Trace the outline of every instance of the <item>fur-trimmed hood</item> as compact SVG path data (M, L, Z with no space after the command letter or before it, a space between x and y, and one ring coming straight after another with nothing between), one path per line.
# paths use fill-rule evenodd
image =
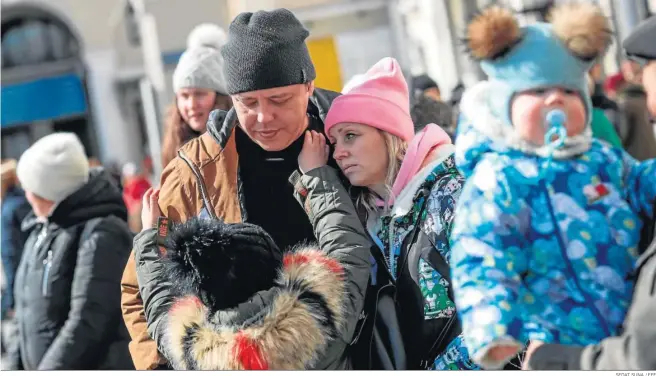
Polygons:
M343 268L340 262L313 247L307 247L284 255L282 268L273 288L256 293L250 300L231 309L212 312L195 295L181 296L171 308L165 322L165 353L175 369L198 370L295 370L312 368L323 354L330 341L338 336L338 331L344 320L344 305L346 297L346 288Z

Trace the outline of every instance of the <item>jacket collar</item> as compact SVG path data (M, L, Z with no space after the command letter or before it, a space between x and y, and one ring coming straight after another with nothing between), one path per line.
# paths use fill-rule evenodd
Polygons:
M406 215L411 209L419 188L433 171L448 158L453 155L455 148L452 144L447 144L439 147L434 160L429 163L418 172L401 192L395 201L391 213L393 217L398 217Z

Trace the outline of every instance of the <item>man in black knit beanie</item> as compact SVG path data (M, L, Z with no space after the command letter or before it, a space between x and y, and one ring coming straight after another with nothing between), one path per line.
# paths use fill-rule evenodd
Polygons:
M227 88L229 94L234 94L299 84L309 83L315 79L316 75L305 41L309 34L296 17L287 9L278 9L270 12L262 11L251 13L242 13L237 16L230 25L228 42L222 49L222 56L226 62Z
M235 107L229 111L213 111L209 118L206 133L184 145L162 173L158 202L162 214L171 222L184 222L193 217L217 218L229 223L246 222L261 226L283 251L299 243L315 240L312 226L304 210L293 198L294 187L287 180L298 168L298 156L302 148L305 131L311 130L323 133L325 117L332 102L339 94L314 87L315 70L305 42L309 33L288 9L240 13L229 26L227 42L222 49L226 87ZM122 282L124 318L132 336L131 350L133 357L151 357L158 354L156 345L150 338L145 322L154 338L159 341L162 334L152 313L169 302L157 302L157 293L170 287L160 286L150 292L154 303L148 304L149 314L145 316L139 288L149 290L137 283L135 257L130 258ZM363 297L367 286L369 259L358 265L347 265L346 272L355 274L348 293ZM357 302L352 316L357 318L364 302L355 298ZM319 368L340 369L347 365L340 364L318 365ZM331 153L328 164L339 171ZM153 361L154 367L166 360L159 356Z

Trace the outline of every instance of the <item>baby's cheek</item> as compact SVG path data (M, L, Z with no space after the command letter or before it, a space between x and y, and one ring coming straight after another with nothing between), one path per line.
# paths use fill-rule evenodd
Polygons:
M518 134L526 141L530 142L535 145L542 145L544 142L544 129L541 123L541 119L539 116L535 116L535 113L527 112L523 118L515 123L515 127Z
M585 122L583 121L578 121L576 122L572 122L568 125L567 130L568 136L575 136L580 134L584 131L585 127Z
M586 126L586 115L585 110L582 104L579 106L575 106L570 109L568 119L567 128L568 132L568 136L574 136L580 134L585 130Z
M542 125L540 102L531 97L526 97L520 94L513 102L511 109L511 114L513 125L517 134L524 140L537 145L543 145L544 131Z

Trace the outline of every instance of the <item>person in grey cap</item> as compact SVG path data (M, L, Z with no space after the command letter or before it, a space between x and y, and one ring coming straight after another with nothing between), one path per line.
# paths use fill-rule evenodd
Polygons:
M15 286L15 315L19 344L8 357L8 368L30 370L60 370L133 369L128 349L129 335L121 318L120 305L120 288L121 269L127 261L132 238L126 222L127 211L120 192L109 175L102 168L90 169L81 141L72 133L54 133L40 139L24 152L17 165L17 175L32 209L21 225L29 234L16 275Z
M623 325L623 331L620 336L607 338L598 344L582 347L551 344L532 343L528 348L524 365L525 369L543 370L656 370L656 295L654 289L656 285L656 241L652 241L651 246L641 255L636 264L636 270L628 277L636 279L632 303ZM656 15L641 23L623 43L624 50L629 59L638 60L643 67L643 83L648 96L652 115L656 117L656 42ZM654 238L654 223L643 232L643 236Z
M648 107L653 117L656 117L656 16L652 16L640 24L628 38L624 41L624 48L629 59L633 60L642 66L642 77L643 85L648 97Z
M175 101L169 106L165 120L165 129L162 148L162 166L166 167L171 160L177 156L177 150L184 144L191 139L199 136L206 131L206 124L211 111L216 109L229 110L232 106L231 100L227 93L225 79L223 73L223 59L220 53L221 47L225 44L227 37L223 29L213 24L205 23L197 26L189 33L187 40L187 50L182 54L173 74L173 87L175 94Z
M246 12L238 15L229 26L227 43L221 49L227 93L231 96L234 106L230 111L215 111L210 115L206 133L184 145L162 173L160 190L155 193L160 210L168 223L182 223L194 217L220 219L228 223L245 222L260 226L270 235L280 249L285 250L299 243L317 240L307 214L294 198L294 188L287 180L298 167L298 157L303 146L304 134L308 129L323 133L326 114L337 93L315 88L316 72L305 41L310 34L287 8L269 11ZM153 354L154 345L145 339L150 335L163 352L168 309L172 304L169 294L171 282L157 277L163 275L147 265L159 265L148 261L161 256L157 247L136 247L124 272L122 302L125 321L133 323L132 334L141 329L143 356ZM344 369L350 367L346 351L353 335L359 314L362 309L369 276L369 255L353 254L344 270L348 275L347 319L321 361L312 366L318 369ZM149 243L142 236L157 236L155 232L141 232L140 243ZM155 227L165 232L166 226L161 222ZM256 302L257 306L263 310L267 302ZM338 169L332 156L328 164ZM360 244L356 249L368 248L371 244ZM328 205L337 205L338 201L333 197ZM349 210L350 201L340 210ZM358 239L368 239L363 233Z

